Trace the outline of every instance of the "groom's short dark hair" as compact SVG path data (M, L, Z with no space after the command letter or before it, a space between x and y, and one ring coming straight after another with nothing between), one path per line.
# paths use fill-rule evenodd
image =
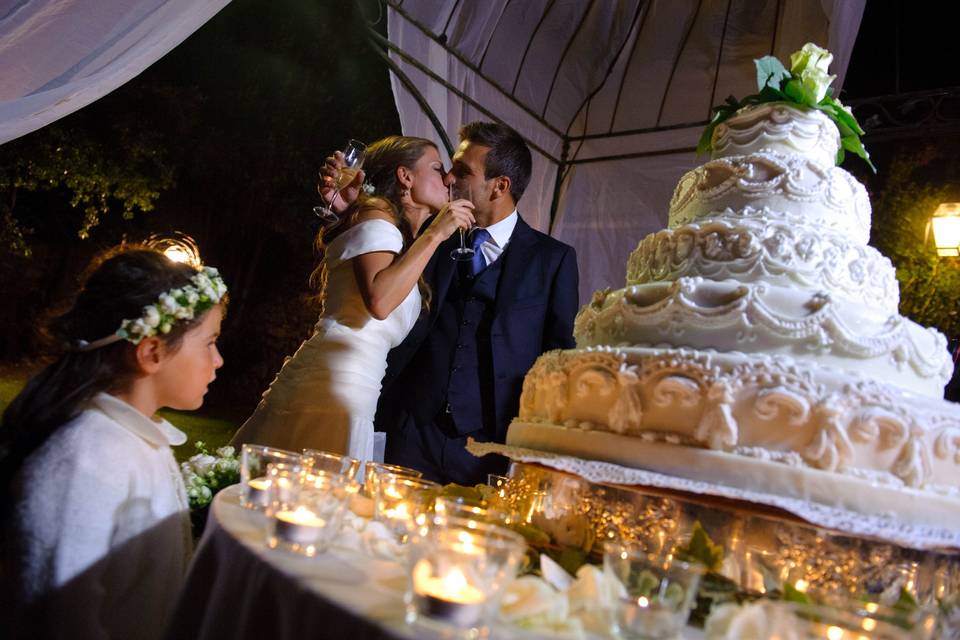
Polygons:
M501 176L510 177L511 185L510 191L515 203L519 202L529 182L532 169L532 159L530 151L521 135L507 125L489 122L475 121L462 126L459 132L460 140L489 147L490 150L486 157L485 180Z

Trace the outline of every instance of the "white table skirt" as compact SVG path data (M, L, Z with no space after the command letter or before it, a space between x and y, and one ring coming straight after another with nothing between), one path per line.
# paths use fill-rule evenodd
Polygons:
M356 640L402 639L421 640L432 636L422 627L415 628L406 624L403 596L407 585L406 571L401 563L374 558L360 552L335 546L315 558L307 558L266 547L263 513L246 509L239 505L240 487L232 486L219 493L212 504L206 529L197 550L167 635L168 639L194 638L198 640L264 640L341 639ZM493 628L491 638L513 640L543 638L545 634L525 632L512 628ZM683 640L699 640L703 634L688 627Z

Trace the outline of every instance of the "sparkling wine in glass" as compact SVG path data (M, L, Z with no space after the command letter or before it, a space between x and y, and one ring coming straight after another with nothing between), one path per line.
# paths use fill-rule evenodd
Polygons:
M340 170L335 181L334 190L329 203L325 203L313 208L313 212L326 223L334 224L341 220L332 207L343 187L350 184L356 177L362 167L365 155L366 145L359 141L350 138L343 151L344 166Z
M459 246L451 251L451 258L456 261L471 261L475 253L474 249L466 245L466 231L462 228L458 229L460 238L460 242ZM469 183L457 181L449 186L450 197L450 201L462 199L472 202L472 193Z

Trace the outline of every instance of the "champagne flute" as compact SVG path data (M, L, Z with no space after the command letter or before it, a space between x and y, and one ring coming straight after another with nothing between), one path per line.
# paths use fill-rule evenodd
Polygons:
M471 261L475 253L474 249L466 245L466 233L463 228L459 228L460 243L459 246L451 251L451 258L456 261ZM472 202L472 192L469 183L457 181L449 186L450 200L464 199Z
M342 188L354 180L362 167L365 155L366 145L358 140L349 139L343 151L344 165L340 170L335 181L334 192L329 202L313 207L313 212L326 223L334 224L341 220L332 207Z

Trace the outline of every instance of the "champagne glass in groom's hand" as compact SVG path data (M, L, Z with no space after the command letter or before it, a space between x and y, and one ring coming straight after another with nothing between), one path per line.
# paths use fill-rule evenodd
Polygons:
M459 229L459 246L451 251L451 258L456 261L467 261L472 260L475 252L473 248L466 245L466 231L462 228ZM450 201L461 199L473 202L472 197L472 193L469 183L458 181L449 186L450 196Z
M350 139L342 153L342 163L333 179L333 191L329 198L329 202L313 208L313 212L327 224L335 224L341 220L333 208L341 189L354 181L359 173L365 157L366 145L359 141ZM318 190L323 194L324 190L322 186Z

